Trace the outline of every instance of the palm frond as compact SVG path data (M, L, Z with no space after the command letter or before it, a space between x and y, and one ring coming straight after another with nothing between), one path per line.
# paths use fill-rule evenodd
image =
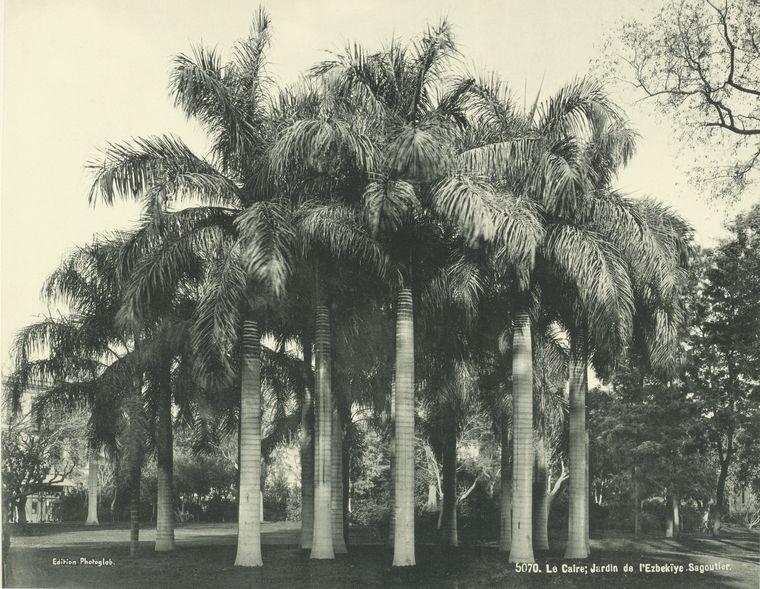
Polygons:
M234 211L212 207L193 207L176 212L164 213L158 218L146 218L141 227L131 235L123 250L120 263L123 273L127 267L129 272L122 297L123 302L116 319L123 325L129 325L146 317L154 304L172 298L182 279L199 279L205 266L218 248L221 241L232 239Z
M619 256L599 234L568 225L557 225L550 230L542 253L558 270L561 276L575 288L589 327L594 333L597 342L602 342L612 348L618 348L628 341L632 332L633 300L633 289L625 267Z
M380 232L394 232L409 221L415 209L420 206L414 187L409 183L402 180L395 180L386 177L381 180L373 180L367 184L363 196L365 213L370 229L375 236Z
M406 125L395 133L387 148L387 156L386 167L392 177L410 181L426 183L431 182L441 177L450 166L450 157L445 138L441 137L438 127Z
M451 224L458 229L469 243L477 245L480 241L489 241L494 237L495 228L491 212L496 198L490 186L464 175L450 176L438 184L432 191L434 210Z
M197 310L197 317L192 330L192 340L197 360L196 365L196 373L203 382L216 371L224 372L224 378L232 378L227 356L238 337L238 332L242 315L242 307L246 300L248 281L239 243L232 244L220 244L210 268L206 283L200 294Z
M100 201L110 205L118 198L136 200L149 197L157 208L163 208L170 200L200 198L212 204L239 206L241 195L237 185L218 171L212 164L197 156L178 138L168 135L155 137L137 138L130 142L109 144L104 151L102 161L88 164L96 175L89 196L91 204Z
M291 273L291 265L295 254L296 236L292 213L287 203L274 201L261 201L253 204L237 217L235 224L239 234L242 261L249 274L263 289L269 290L278 297L284 291L286 283Z
M299 212L296 221L299 228L298 232L302 237L305 254L317 247L325 248L336 259L360 264L380 278L386 277L391 269L391 263L385 250L362 225L360 216L352 209L344 205L328 204L324 205L303 206Z
M273 172L280 176L287 175L292 170L305 170L322 174L345 167L360 173L367 173L375 169L377 158L374 146L369 136L364 133L360 127L355 127L340 119L301 119L289 126L280 136L272 147L269 156Z
M588 137L593 135L594 129L602 127L612 120L619 119L621 115L618 110L610 100L602 85L590 78L582 78L571 81L546 101L540 105L537 111L536 127L541 136L549 138L553 141L568 137Z

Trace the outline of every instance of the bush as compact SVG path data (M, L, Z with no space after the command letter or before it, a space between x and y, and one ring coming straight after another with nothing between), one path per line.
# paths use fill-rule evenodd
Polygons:
M301 489L298 488L289 493L286 508L286 521L300 521L301 517Z
M208 500L202 510L205 521L218 522L237 522L238 508L237 502L227 497L219 495L212 495Z
M264 516L266 521L283 521L288 520L292 521L300 519L300 487L289 485L285 476L278 472L274 472L270 471L270 476L266 477L264 493Z
M500 507L498 498L489 494L485 485L479 483L463 503L459 505L457 522L459 535L469 540L485 540L489 541L498 540L500 516Z
M351 511L349 515L349 522L353 524L370 527L378 527L386 530L389 528L390 516L390 508L388 502L374 498L352 499Z

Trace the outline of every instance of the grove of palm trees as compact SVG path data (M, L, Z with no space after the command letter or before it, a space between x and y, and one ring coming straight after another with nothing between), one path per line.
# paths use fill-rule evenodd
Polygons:
M139 219L91 231L92 238L68 248L40 285L43 311L13 335L3 380L3 586L475 587L752 586L758 580L760 500L760 203L728 215L722 236L709 244L679 207L632 184L625 171L639 159L643 136L600 70L567 72L561 85L528 93L522 82L470 62L455 19L429 17L414 35L341 40L289 84L278 79L278 44L288 44L287 27L261 6L240 29L240 37L217 45L192 38L170 58L166 79L170 106L192 131L192 139L148 125L144 133L100 138L87 162L84 200L99 214L139 210ZM750 83L760 58L751 2L717 6L729 40L746 28L755 45L734 40L729 85L708 96L755 143L748 126L760 107ZM738 116L733 93L750 89L749 114ZM733 73L736 54L750 65Z

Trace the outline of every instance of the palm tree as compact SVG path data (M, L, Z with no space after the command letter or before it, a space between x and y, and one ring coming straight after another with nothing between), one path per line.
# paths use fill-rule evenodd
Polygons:
M143 366L137 343L139 336L124 328L118 319L126 269L119 266L125 235L108 239L100 239L77 250L67 258L45 283L42 293L50 300L58 300L68 305L70 316L63 320L49 319L28 327L17 335L16 372L12 394L17 397L31 380L54 386L39 402L41 408L46 403L59 403L70 406L83 403L91 409L90 444L91 451L105 442L116 449L116 411L123 410L126 429L125 455L130 475L130 553L137 553L139 543L139 493L141 468L144 457L147 421L144 414L142 384ZM30 360L31 350L47 347L49 356L40 360Z
M312 70L335 89L339 96L354 102L353 112L366 112L364 119L369 121L373 158L364 158L368 173L361 181L365 215L372 230L388 248L398 269L398 278L395 282L396 344L394 391L394 549L393 566L414 566L414 446L415 284L425 284L425 272L431 270L425 258L422 237L440 232L431 214L462 227L468 240L477 241L484 230L485 219L472 219L460 209L451 206L452 200L465 197L474 189L472 183L458 176L446 178L451 160L450 138L460 121L458 104L467 82L446 93L436 102L434 95L441 86L446 65L456 53L450 26L444 20L408 47L394 40L383 50L371 54L355 44L332 60L319 65ZM302 153L307 160L317 158L321 144L313 139ZM344 144L354 151L361 141L355 139Z
M195 60L179 56L173 76L173 87L177 103L208 126L215 140L212 163L196 156L176 138L142 139L126 145L112 145L106 152L105 162L99 166L92 196L110 203L118 196L145 199L148 215L159 227L158 238L128 294L128 313L139 316L154 290L186 273L196 272L200 261L202 284L193 337L200 373L211 374L216 367L230 380L229 352L238 338L242 321L254 321L260 333L271 329L273 322L267 319L281 303L294 267L303 273L304 261L317 246L344 256L360 251L377 262L378 251L366 234L354 233L354 214L348 209L301 201L302 192L282 181L283 172L270 165L270 155L263 148L279 127L262 113L262 83L263 53L268 43L268 20L260 14L250 38L237 46L236 59L223 70L215 54L198 48ZM192 207L176 211L165 211L165 203L188 196L212 202L210 206ZM287 94L278 120L285 120L301 107L298 101L290 105ZM256 530L240 527L239 538L257 536ZM260 563L259 554L239 558L240 563ZM256 433L247 428L241 432L240 444L247 448L245 437ZM245 539L240 548L255 551L256 542ZM324 360L324 354L317 354L318 372ZM242 469L250 466L251 460L241 460ZM305 271L315 283L314 272ZM240 474L248 482L256 478ZM249 346L243 353L256 349Z
M640 232L640 224L629 203L594 189L595 162L583 148L603 128L621 128L622 117L598 85L585 80L570 84L540 106L537 101L527 114L521 116L511 108L498 81L476 84L473 101L482 127L487 124L495 136L489 137L487 132L477 140L484 145L467 150L461 156L467 168L479 170L493 177L493 181L530 200L541 217L541 228L533 242L532 254L513 276L519 305L515 310L514 375L514 483L513 534L510 560L532 560L533 556L526 527L530 528L531 514L530 493L533 443L529 424L519 422L531 415L529 394L532 379L527 379L531 359L522 347L530 341L529 303L557 289L557 284L570 285L578 299L589 326L600 331L598 339L614 342L610 350L619 349L630 333L632 306L631 285L622 260L607 238L612 226L628 238ZM583 488L584 459L571 449L571 487ZM626 161L632 152L632 134L622 131L611 160ZM581 434L575 412L570 421L577 438ZM582 505L582 497L571 502ZM574 407L580 407L573 394ZM596 230L600 226L608 232Z
M260 10L247 38L236 45L233 60L223 67L216 52L199 47L192 58L184 55L176 57L170 85L176 102L188 115L202 122L213 138L212 162L196 156L179 139L168 137L136 140L130 144L108 146L103 163L97 164L91 199L111 204L117 197L144 199L148 216L160 225L160 238L150 259L145 262L141 278L132 285L130 312L139 314L152 289L175 278L196 264L198 257L215 266L206 276L207 285L199 302L196 343L202 370L214 361L214 351L240 336L243 341L241 392L241 483L237 565L254 566L262 565L259 535L259 482L260 430L259 330L255 307L239 304L248 298L246 269L279 293L288 268L287 258L271 243L246 243L250 264L243 265L240 244L236 243L233 221L252 201L251 192L262 175L256 173L262 157L266 118L266 89L265 56L269 43L269 18ZM193 207L169 214L165 203L185 196L210 202L210 206ZM278 213L276 206L263 202L254 207L261 215ZM252 225L253 214L242 222ZM271 225L265 236L272 238ZM241 306L249 308L241 315Z
M420 290L421 309L418 315L421 324L420 339L424 344L418 357L421 385L420 392L427 415L421 424L428 426L431 443L442 457L442 502L439 520L442 543L451 546L458 546L457 509L460 498L457 488L457 440L467 420L480 411L475 382L473 345L483 283L479 267L461 239L449 238L438 245L449 258Z

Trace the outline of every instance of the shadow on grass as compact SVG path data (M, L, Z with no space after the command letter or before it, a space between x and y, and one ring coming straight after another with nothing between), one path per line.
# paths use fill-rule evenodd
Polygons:
M333 561L311 561L306 552L292 547L264 545L265 566L261 569L245 569L234 567L235 546L183 544L174 553L155 553L151 542L142 542L139 556L129 557L127 544L113 544L102 548L64 547L37 549L18 548L11 551L8 586L13 587L207 587L264 587L268 589L381 587L389 589L407 587L463 588L476 587L534 587L613 588L642 587L649 589L757 587L757 563L739 561L733 556L724 559L717 554L693 555L670 551L663 554L598 550L589 561L578 562L579 571L562 573L562 565L567 565L560 552L540 553L537 563L539 572L516 572L504 554L491 547L474 546L450 549L427 545L417 547L417 566L409 569L391 568L391 550L383 546L358 546ZM712 562L727 563L731 570L714 572L650 573L639 572L639 563L708 564ZM83 557L89 559L113 559L114 566L54 565L53 558L78 560ZM602 569L604 565L618 566L618 572L589 573L591 563ZM623 573L623 564L630 564L635 571ZM550 570L556 565L558 573L547 573L547 564Z

